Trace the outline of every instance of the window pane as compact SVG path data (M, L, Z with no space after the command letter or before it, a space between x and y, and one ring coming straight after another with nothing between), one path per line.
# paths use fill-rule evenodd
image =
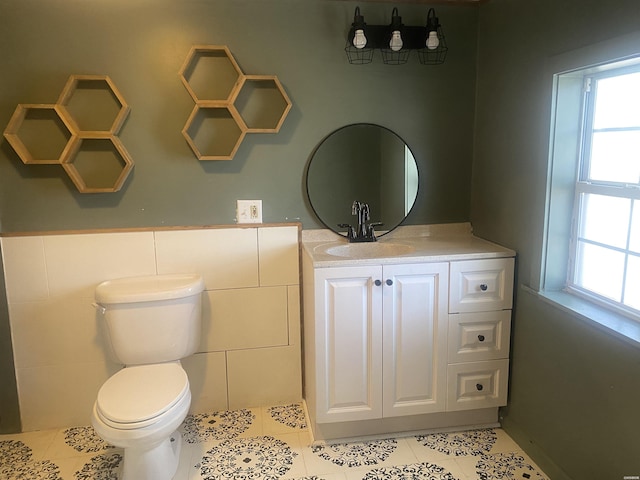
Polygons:
M637 253L640 253L640 201L635 200L634 203L633 217L632 220L630 238L630 244L629 249Z
M592 140L592 146L589 173L589 180L636 184L640 183L640 131L611 131L609 132L594 132Z
M579 242L576 267L576 273L575 284L588 290L621 303L622 289L622 280L624 272L624 254L616 251L593 245L582 242Z
M583 194L582 199L582 210L580 226L580 237L600 243L602 243L620 248L626 248L631 201L630 199L593 194Z
M624 304L630 307L640 310L640 257L629 256L627 270L625 290Z
M597 95L595 105L595 113L594 124L595 128L604 128L621 127L640 126L640 72L603 79L597 81Z

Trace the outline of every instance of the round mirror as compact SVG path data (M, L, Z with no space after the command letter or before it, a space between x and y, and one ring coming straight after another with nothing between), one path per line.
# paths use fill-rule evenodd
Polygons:
M412 153L404 141L389 129L373 124L355 124L340 128L324 138L313 153L307 169L306 184L309 201L316 215L325 226L338 234L346 236L346 228L340 228L340 224L357 225L357 218L351 214L353 201L369 204L371 222L380 222L384 224L375 228L379 236L394 229L405 219L416 199L418 187L418 169Z

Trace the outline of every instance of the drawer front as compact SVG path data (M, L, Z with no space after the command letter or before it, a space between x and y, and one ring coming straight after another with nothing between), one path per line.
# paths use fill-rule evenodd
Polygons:
M450 273L450 284L449 313L474 312L508 309L512 307L514 265L514 258L502 258L500 259L492 259L451 262Z
M447 411L454 411L504 406L507 402L507 388L509 359L482 362L455 364L448 365L447 407Z
M511 310L500 310L500 311L454 314L449 314L448 349L448 363L474 362L488 360L508 358L509 350L511 315Z

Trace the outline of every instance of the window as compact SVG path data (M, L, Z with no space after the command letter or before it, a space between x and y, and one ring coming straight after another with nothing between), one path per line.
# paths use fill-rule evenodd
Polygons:
M567 285L569 290L640 320L640 66L604 70L596 73L583 72L583 99L579 145L573 211L573 224L569 254Z
M549 158L540 269L531 271L530 283L522 287L536 293L544 301L572 316L635 346L640 347L640 31L548 57L546 73L552 82L550 93L551 100Z

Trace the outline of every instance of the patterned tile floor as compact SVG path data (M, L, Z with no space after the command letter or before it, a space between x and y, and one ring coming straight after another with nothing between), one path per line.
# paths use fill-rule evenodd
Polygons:
M485 429L443 434L435 434L338 444L311 445L303 407L298 404L280 406L190 415L181 427L184 443L175 480L274 480L278 479L313 480L472 480L520 480L525 479L548 480L502 429ZM60 430L24 433L15 435L0 435L0 478L4 480L121 480L122 451L106 444L96 436L91 427L75 427Z

